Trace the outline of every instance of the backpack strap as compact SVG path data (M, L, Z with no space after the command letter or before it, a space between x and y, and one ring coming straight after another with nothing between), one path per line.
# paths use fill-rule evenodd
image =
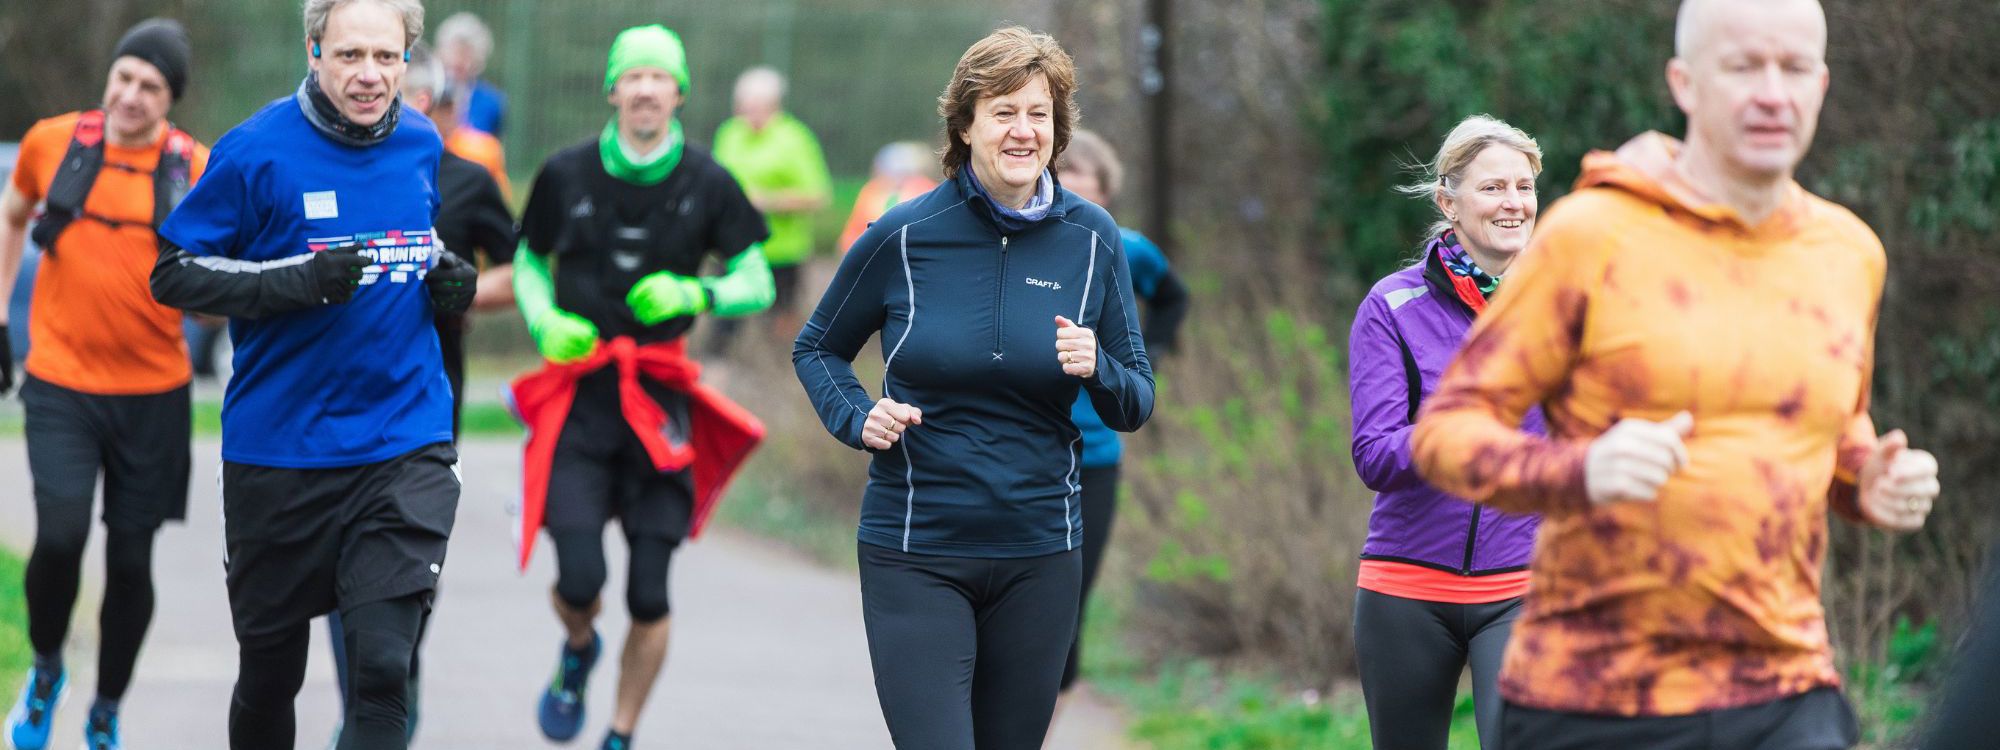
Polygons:
M169 129L153 174L154 190L154 214L152 228L157 231L171 212L186 196L191 186L195 146L195 141L190 134L169 125Z
M83 206L104 162L104 114L102 110L91 110L82 113L79 117L67 149L45 196L44 214L31 231L31 236L44 253L53 254L56 239L83 211Z
M72 222L79 218L88 218L115 228L132 223L87 212L84 205L105 163L104 113L99 109L81 113L69 145L45 198L44 214L32 230L31 236L44 253L53 254L56 241ZM186 195L191 185L195 143L191 135L174 127L169 122L158 161L153 171L154 212L149 228L156 230Z

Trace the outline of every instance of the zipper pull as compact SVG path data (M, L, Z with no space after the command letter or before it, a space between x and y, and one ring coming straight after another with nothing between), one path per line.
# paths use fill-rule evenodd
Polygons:
M1003 235L1001 238L1001 244L1003 252L1005 251L1008 245L1008 236Z

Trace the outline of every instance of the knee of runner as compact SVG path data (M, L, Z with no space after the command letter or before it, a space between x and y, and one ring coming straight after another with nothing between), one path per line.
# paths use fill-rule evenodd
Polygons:
M591 611L595 606L600 592L605 582L605 573L601 570L588 572L564 571L560 574L555 587L556 593L565 606L578 611Z
M639 624L652 624L670 615L670 603L666 587L662 585L652 590L642 591L629 591L627 598L628 611L633 622Z
M628 573L627 606L633 621L638 624L652 624L668 616L670 612L669 587L671 560L677 544L672 540L644 537L628 539L630 546L630 568Z
M301 653L295 658L290 648L276 641L246 643L239 646L239 668L234 694L237 701L252 706L264 706L289 704L302 686L307 665Z
M415 642L395 633L377 630L355 632L349 635L350 645L348 652L352 688L358 699L378 701L393 698L400 703L409 681L411 658L415 648Z
M150 584L152 555L151 550L152 533L148 531L137 531L110 529L105 550L107 583L112 585L127 584Z
M85 513L81 523L72 523L60 517L64 514L38 513L33 553L38 556L54 556L64 558L81 558L87 545L90 526L89 516ZM59 502L77 502L89 507L91 499L87 497L79 500L67 500ZM37 501L43 501L38 495Z

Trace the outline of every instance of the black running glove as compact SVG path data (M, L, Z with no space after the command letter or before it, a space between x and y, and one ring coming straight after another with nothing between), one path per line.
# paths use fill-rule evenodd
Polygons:
M7 324L0 324L0 397L10 393L14 385L14 358L11 348L11 341Z
M311 260L315 282L323 303L330 304L346 303L351 299L360 285L365 269L374 264L372 260L358 252L360 245L349 245L316 252Z
M478 269L440 245L437 249L437 264L427 272L425 281L436 313L450 315L464 314L470 307L477 289Z

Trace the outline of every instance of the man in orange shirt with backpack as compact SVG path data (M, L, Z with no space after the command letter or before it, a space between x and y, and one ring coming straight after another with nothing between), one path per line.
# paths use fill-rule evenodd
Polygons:
M0 341L4 341L6 299L20 266L24 234L30 233L44 252L32 299L31 348L21 392L38 530L24 579L35 665L7 721L8 741L21 750L46 747L54 708L68 681L61 654L77 592L96 482L103 474L106 574L95 699L85 724L86 750L119 747L118 711L154 608L151 568L152 544L162 522L184 518L190 467L190 359L181 335L181 312L156 303L147 282L158 256L155 229L203 171L209 150L165 119L186 88L191 49L179 23L155 18L133 27L119 42L99 109L41 120L24 136L12 180L0 195ZM0 393L12 386L12 356L0 356ZM35 205L44 207L29 229Z

